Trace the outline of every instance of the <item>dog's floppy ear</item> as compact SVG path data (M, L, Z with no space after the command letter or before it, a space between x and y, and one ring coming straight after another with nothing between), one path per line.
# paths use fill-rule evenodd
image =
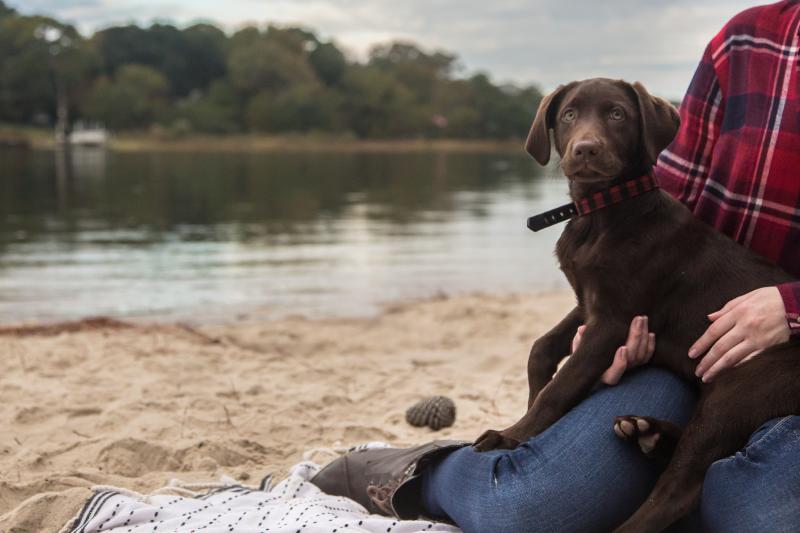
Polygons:
M571 87L573 84L561 85L542 99L528 135L525 146L526 151L541 165L546 165L550 159L551 147L549 130L553 128L553 115L557 108L561 98L567 88Z
M680 123L680 119L677 111L674 106L664 99L650 95L642 84L635 82L631 86L636 95L641 119L641 128L642 144L648 164L655 164L660 152L669 145L677 133Z

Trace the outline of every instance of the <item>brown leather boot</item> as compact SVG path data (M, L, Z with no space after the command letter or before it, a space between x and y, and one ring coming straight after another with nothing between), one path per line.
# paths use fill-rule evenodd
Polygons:
M418 479L426 465L435 459L441 457L454 450L470 444L463 441L442 440L412 448L374 448L352 452L331 462L313 477L310 481L326 493L337 496L344 496L354 500L363 506L371 513L397 517L401 519L417 519L422 513L419 493L410 486L414 480Z

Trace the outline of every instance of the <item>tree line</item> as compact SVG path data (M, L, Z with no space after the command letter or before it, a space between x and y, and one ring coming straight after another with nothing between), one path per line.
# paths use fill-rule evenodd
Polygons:
M349 59L333 41L322 39L312 31L296 27L246 27L229 35L212 24L200 23L183 28L159 23L146 27L128 25L105 28L86 38L70 25L45 16L23 16L0 1L0 122L24 125L53 125L59 109L59 101L70 124L77 120L98 122L115 131L162 131L178 135L192 133L225 134L255 132L273 134L296 133L322 133L369 138L507 138L524 136L542 94L537 88L494 84L486 74L463 75L455 55L442 51L426 51L412 43L394 42L373 46L365 62Z

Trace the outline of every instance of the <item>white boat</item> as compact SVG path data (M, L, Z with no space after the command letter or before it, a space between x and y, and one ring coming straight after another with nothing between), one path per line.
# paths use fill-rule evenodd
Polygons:
M105 146L109 138L109 133L104 127L97 125L85 125L78 122L68 137L70 145L83 146Z

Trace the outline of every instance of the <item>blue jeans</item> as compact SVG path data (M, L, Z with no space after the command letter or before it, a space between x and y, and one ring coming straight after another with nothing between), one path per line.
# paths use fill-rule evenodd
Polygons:
M696 399L693 389L681 379L666 371L655 368L644 368L630 373L616 386L599 389L543 433L515 449L478 453L470 447L459 449L428 469L422 479L422 504L430 516L451 520L467 533L581 532L609 531L623 522L639 507L649 493L660 473L659 469L639 452L638 448L622 441L614 435L613 416L631 414L654 416L683 426L689 418ZM735 455L715 462L706 475L699 512L685 522L701 523L702 531L759 532L787 532L800 530L800 416L771 420L753 434L746 448Z

